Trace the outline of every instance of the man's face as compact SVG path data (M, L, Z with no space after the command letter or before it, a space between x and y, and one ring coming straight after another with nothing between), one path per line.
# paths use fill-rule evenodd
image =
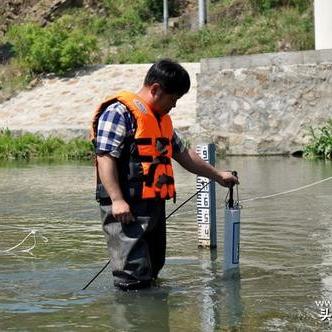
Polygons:
M160 116L162 116L169 113L172 108L176 106L177 101L181 96L173 94L169 94L167 93L159 86L154 95L153 100L153 107L155 112Z

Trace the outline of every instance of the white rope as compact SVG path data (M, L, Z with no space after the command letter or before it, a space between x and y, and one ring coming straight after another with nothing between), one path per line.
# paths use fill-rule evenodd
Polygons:
M240 200L240 203L249 202L247 201L252 201L260 199L265 199L274 197L282 195L299 191L316 185L330 180L332 179L332 176L325 179L320 180L307 185L303 186L293 189L278 193L264 196L258 196L253 198L242 200Z
M332 176L325 179L320 180L307 185L306 185L293 189L278 193L268 195L264 196L258 196L256 197L243 200L240 200L239 203L242 203L257 200L261 199L265 199L274 197L290 193L299 191L316 185L330 180L332 179ZM177 217L183 215L190 214L194 214L194 211L190 210L192 211L186 211L177 213L172 215L172 217Z
M30 248L19 250L22 252L31 252L35 247L37 243L36 236L38 230L31 230L29 234L20 242L14 246L8 249L2 251L4 252L8 252L12 251L20 246L32 235L34 236L34 243ZM41 233L40 236L45 244L46 242L47 244L48 240L45 236L44 237Z

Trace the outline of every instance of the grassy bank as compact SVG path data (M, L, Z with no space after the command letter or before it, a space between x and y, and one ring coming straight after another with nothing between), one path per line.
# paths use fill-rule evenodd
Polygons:
M8 97L15 91L27 86L30 81L41 75L52 73L63 75L87 64L103 63L107 64L120 63L148 63L162 57L170 57L180 61L198 61L202 58L270 52L314 49L313 0L216 0L208 2L208 25L199 31L190 25L193 19L183 14L186 1L177 0L169 1L171 8L171 15L178 16L176 25L165 36L160 22L162 13L162 1L142 0L103 0L104 13L94 13L84 8L67 10L54 22L44 27L33 24L13 25L0 43L10 43L14 57L5 67L0 67L0 98ZM197 16L196 9L191 15Z
M89 141L81 139L73 139L67 142L59 138L53 137L45 138L37 134L26 133L20 136L14 136L8 129L2 129L0 132L0 160L20 160L43 159L68 160L92 160L94 150L92 145Z
M166 36L157 32L137 36L131 43L118 45L116 52L108 54L107 63L138 63L151 62L161 56L165 56L177 59L181 61L199 62L201 58L218 57L233 55L240 55L284 51L294 51L314 49L313 17L311 6L303 11L295 7L285 6L276 7L262 12L251 5L249 1L218 1L210 5L210 21L206 28L199 31L192 31L180 28L174 30ZM178 25L181 27L181 20Z
M321 127L316 129L310 127L310 133L311 139L309 143L304 150L304 156L309 159L319 158L322 159L328 159L332 160L332 118L325 125Z

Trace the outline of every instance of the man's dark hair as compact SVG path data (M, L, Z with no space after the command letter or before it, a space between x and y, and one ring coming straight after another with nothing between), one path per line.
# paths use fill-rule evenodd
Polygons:
M155 83L159 83L161 87L166 93L181 96L188 92L190 87L190 78L188 72L178 63L172 60L168 59L163 59L155 63L154 63L147 73L144 82L144 86L150 86Z

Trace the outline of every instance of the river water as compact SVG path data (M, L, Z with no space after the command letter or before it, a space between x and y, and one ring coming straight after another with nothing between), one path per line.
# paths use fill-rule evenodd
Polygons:
M297 192L264 200L257 200L245 203L241 212L241 230L240 279L224 280L222 274L223 202L227 190L217 185L217 213L218 247L213 251L197 248L195 200L191 201L169 219L167 261L161 273L158 287L137 292L122 292L113 287L109 268L85 291L79 291L109 259L100 225L98 207L94 201L94 169L88 164L66 163L2 163L0 170L0 331L23 331L248 331L329 331L332 311L328 304L320 306L315 301L332 300L332 180ZM332 163L282 157L246 158L235 157L217 161L220 168L237 170L240 176L239 192L241 200L276 193L299 187L332 176ZM175 165L178 196L177 206L168 202L168 214L195 191L195 177ZM34 245L33 234L20 246L10 251L5 251L23 240L33 230L37 230L35 248L29 252L21 251Z

